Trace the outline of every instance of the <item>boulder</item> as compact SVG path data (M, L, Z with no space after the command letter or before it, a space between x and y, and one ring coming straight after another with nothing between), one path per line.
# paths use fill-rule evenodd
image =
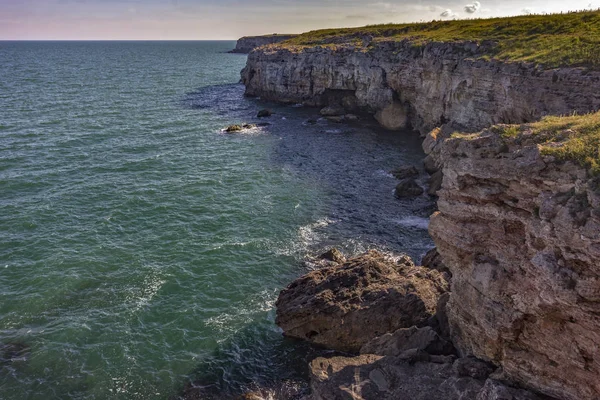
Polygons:
M415 180L411 178L409 178L401 181L396 187L395 192L395 197L400 198L417 197L423 194L424 192L423 188L417 184Z
M441 273L421 267L416 267L407 256L394 257L375 251L370 252L348 260L341 264L327 267L313 271L295 281L281 292L276 303L277 311L276 323L282 328L286 336L305 340L332 349L348 352L358 352L363 345L374 338L399 329L425 325L430 317L435 314L438 301L441 295L447 291L447 282Z
M397 179L402 180L410 178L414 178L418 176L419 172L417 168L413 166L403 166L390 171L391 174Z

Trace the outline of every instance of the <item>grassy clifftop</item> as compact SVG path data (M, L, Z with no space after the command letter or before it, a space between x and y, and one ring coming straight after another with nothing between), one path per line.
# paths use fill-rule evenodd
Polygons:
M334 46L342 44L351 44L367 47L379 41L400 40L409 39L417 45L433 42L489 41L495 44L482 56L507 61L525 61L537 63L549 68L565 66L582 66L600 70L600 11L587 11L566 14L534 15L503 18L445 21L435 21L427 23L396 24L378 25L355 28L327 29L308 32L287 41L282 45L291 47L322 46Z

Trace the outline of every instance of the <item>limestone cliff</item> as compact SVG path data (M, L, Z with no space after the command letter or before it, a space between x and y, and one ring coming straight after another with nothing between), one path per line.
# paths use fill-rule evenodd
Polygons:
M439 211L431 219L430 232L446 265L452 272L452 294L447 310L454 342L463 354L473 354L503 367L506 377L527 387L560 399L589 400L600 398L600 262L600 179L591 177L585 169L571 162L561 162L540 152L540 148L526 133L510 138L502 136L492 128L477 134L450 138L439 142L435 147L444 171L443 187L439 192Z
M272 34L274 35L254 36L246 36L241 38L237 41L235 49L232 50L231 53L237 53L248 54L253 50L259 47L266 45L278 43L287 40L296 36L297 35L286 35Z
M477 131L496 123L520 123L535 120L546 114L564 114L594 111L600 108L600 73L576 68L545 70L532 64L512 62L488 61L482 58L493 44L483 42L433 43L418 46L406 40L375 42L365 47L346 44L324 47L269 46L258 50L249 55L247 67L241 72L247 95L258 96L264 99L317 106L341 105L350 112L360 109L374 113L382 125L395 129L401 128L404 120L423 133L449 121L469 131Z

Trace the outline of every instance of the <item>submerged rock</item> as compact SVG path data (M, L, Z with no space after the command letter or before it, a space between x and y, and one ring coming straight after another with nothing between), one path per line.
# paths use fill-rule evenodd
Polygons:
M446 292L448 284L443 275L438 272L415 266L407 255L394 258L375 251L370 252L348 260L342 264L316 270L296 280L280 293L276 304L277 310L276 322L283 330L286 336L305 340L332 349L349 352L358 352L363 345L375 337L404 328L415 326L423 326L436 311L437 303L441 295Z
M391 174L397 179L402 180L410 178L414 178L418 176L419 172L417 168L413 166L403 166L390 171Z
M7 343L0 343L0 365L6 365L11 364L15 362L22 361L26 361L30 350L28 346L22 343L14 342Z
M319 113L323 116L328 117L343 117L346 113L345 109L342 107L338 105L333 105L322 108Z
M423 188L417 184L415 180L411 178L402 180L396 187L395 190L395 197L400 198L417 197L423 194L424 192Z
M266 109L262 109L264 110L261 110L257 113L257 117L260 118L264 118L272 116L273 113L270 110Z

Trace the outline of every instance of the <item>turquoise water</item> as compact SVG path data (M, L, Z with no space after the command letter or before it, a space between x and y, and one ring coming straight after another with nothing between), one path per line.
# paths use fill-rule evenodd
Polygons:
M231 42L0 42L0 346L20 349L16 357L0 362L0 399L163 399L177 397L190 380L226 394L235 394L252 382L261 384L303 377L306 355L295 343L283 340L275 324L273 305L279 290L305 270L300 261L334 244L351 254L372 246L419 256L431 246L425 230L431 203L427 198L402 202L391 195L396 181L385 172L400 165L418 164L422 156L417 135L383 132L369 125L340 125L321 120L314 124L305 122L317 115L315 110L290 106L265 105L258 99L245 99L238 79L247 57L224 53L235 45ZM253 121L257 111L267 106L276 112L269 125L244 135L224 135L219 130L230 123Z

